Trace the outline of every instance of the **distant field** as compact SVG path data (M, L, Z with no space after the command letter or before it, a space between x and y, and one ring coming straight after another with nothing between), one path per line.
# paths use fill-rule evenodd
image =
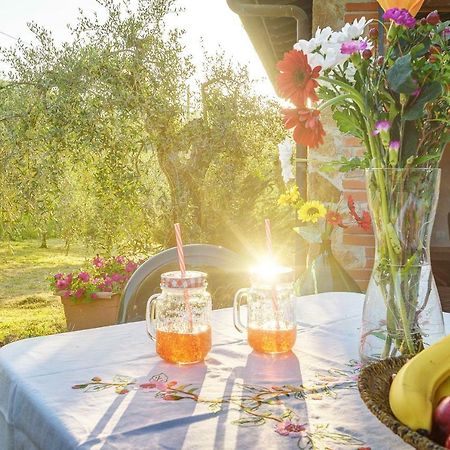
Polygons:
M8 243L0 242L0 346L12 341L24 338L55 333L65 331L65 322L63 310L58 297L54 296L50 290L47 278L57 272L66 272L79 268L85 262L86 252L82 247L74 247L66 257L63 242L56 239L49 239L48 244L49 249L39 249L40 242L32 240Z

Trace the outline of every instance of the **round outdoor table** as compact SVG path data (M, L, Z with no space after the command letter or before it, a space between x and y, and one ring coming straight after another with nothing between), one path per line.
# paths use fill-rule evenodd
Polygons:
M245 336L237 332L233 325L231 309L215 310L212 317L213 347L204 363L182 366L166 363L156 355L154 343L147 336L144 322L139 322L29 339L12 343L0 349L0 450L128 449L272 449L308 448L312 441L317 448L342 449L402 450L410 448L372 415L361 401L356 387L359 332L363 295L348 293L326 293L318 295L299 298L297 302L298 334L294 352L276 356L256 354L247 344Z

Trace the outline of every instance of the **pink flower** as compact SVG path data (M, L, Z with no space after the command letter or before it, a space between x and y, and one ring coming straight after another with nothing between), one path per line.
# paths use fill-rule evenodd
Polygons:
M373 132L372 133L373 135L377 135L383 132L387 132L390 128L391 127L391 123L387 120L380 120L382 121L378 121L375 125L375 128Z
M151 382L140 384L140 387L144 389L155 389L159 391L165 391L171 388L177 384L177 381L170 381L166 382L160 381L153 381L155 382Z
M91 296L92 299L96 299L98 297L96 293L92 293Z
M115 273L111 275L111 280L114 282L119 282L119 283L123 280L123 276L122 275L118 273Z
M391 141L389 145L389 149L396 151L398 151L400 148L400 141Z
M107 276L104 279L104 285L107 286L111 286L113 282L113 279L111 277Z
M125 267L125 271L129 273L131 273L135 271L137 267L137 265L136 263L132 261L128 261Z
M104 266L104 259L97 255L92 261L94 266L98 268L100 268Z
M125 262L125 258L122 256L117 256L116 255L115 260L118 264L124 264Z
M277 424L274 431L283 436L299 437L305 433L306 429L304 424L295 423L288 419L285 419L284 421Z
M54 279L57 280L58 280L64 277L64 275L62 273L58 273L54 275Z
M71 295L72 294L70 290L66 290L62 292L62 297L65 298L69 298Z
M55 284L56 288L59 290L63 290L67 289L70 285L70 281L66 278L67 279L58 279Z
M93 284L97 286L102 285L104 281L103 280L102 278L94 278L92 281Z
M85 291L85 289L84 288L80 288L75 291L74 295L76 298L80 298L84 295Z
M79 273L78 278L79 279L84 282L88 282L90 278L90 277L89 273L83 271Z
M363 40L359 40L361 41L351 41L342 43L340 50L341 54L351 55L355 53L360 52L366 49L368 45L367 41Z

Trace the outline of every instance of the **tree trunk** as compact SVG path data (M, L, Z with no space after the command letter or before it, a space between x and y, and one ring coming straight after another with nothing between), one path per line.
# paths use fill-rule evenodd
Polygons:
M41 243L40 248L45 249L47 249L48 248L47 243L47 233L43 231L41 239Z

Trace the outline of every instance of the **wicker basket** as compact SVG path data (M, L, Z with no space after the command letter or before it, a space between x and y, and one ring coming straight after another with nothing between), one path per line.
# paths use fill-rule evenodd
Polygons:
M370 411L386 426L403 439L407 443L420 450L445 450L445 448L438 444L405 426L394 417L389 405L389 391L392 377L407 361L407 357L399 357L385 360L368 365L361 370L358 385L361 397Z

